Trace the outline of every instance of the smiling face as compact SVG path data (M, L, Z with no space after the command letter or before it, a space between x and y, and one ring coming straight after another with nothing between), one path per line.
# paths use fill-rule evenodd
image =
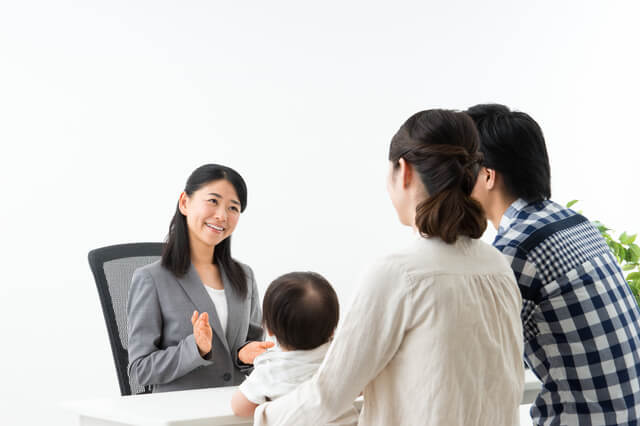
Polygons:
M190 196L183 192L180 197L179 204L180 211L186 218L189 235L189 240L193 249L197 246L214 247L233 233L239 219L241 207L238 195L234 187L229 181L221 179L207 183L194 192Z

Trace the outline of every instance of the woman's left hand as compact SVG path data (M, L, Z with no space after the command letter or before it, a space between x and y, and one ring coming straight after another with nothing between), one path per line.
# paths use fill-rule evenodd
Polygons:
M253 364L256 357L260 355L270 348L274 346L274 342L262 341L255 341L247 344L238 352L238 357L241 362L245 364Z

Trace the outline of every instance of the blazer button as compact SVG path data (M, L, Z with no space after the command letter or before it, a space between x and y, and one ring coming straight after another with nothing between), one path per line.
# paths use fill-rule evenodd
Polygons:
M227 372L223 376L224 381L228 381L227 382L231 380L231 374Z

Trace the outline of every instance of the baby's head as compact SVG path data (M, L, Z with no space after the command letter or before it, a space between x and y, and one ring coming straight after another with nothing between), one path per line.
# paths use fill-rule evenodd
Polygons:
M304 350L313 349L329 341L338 323L339 315L339 306L337 296L329 282L319 274L311 272L292 272L279 277L271 283L265 294L263 302L263 322L270 335L274 335L283 349L288 350Z

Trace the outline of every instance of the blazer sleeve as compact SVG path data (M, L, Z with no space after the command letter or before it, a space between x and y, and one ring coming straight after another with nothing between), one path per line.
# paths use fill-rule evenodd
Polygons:
M129 358L128 373L132 380L143 386L169 383L183 376L198 367L212 364L212 353L208 354L206 359L200 356L193 333L189 335L180 341L178 345L161 348L163 326L162 313L156 286L150 273L143 270L137 270L134 274L129 292L127 309L128 321L128 354Z
M236 349L234 362L238 369L245 374L250 374L253 369L253 365L249 364L245 364L240 361L238 357L238 352L248 343L252 341L262 341L264 338L264 331L262 325L262 312L260 304L259 294L255 277L251 268L246 267L248 282L251 294L250 297L250 315L247 336L245 341L241 346Z

